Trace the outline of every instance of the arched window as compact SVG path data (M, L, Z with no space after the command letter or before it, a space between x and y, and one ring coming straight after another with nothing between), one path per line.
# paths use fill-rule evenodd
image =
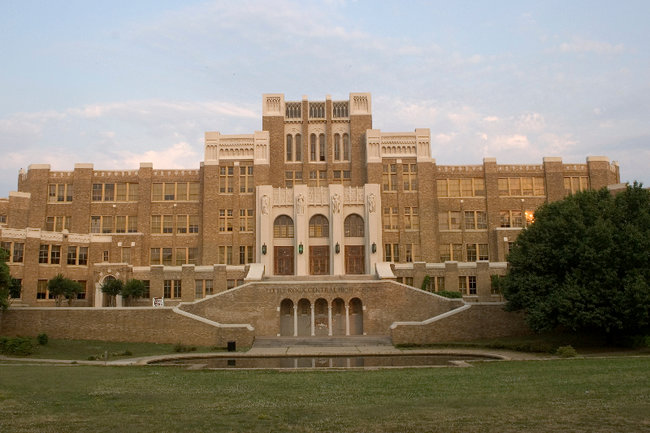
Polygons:
M339 134L335 134L334 137L334 160L337 161L341 159L341 142L340 138L341 138Z
M310 160L312 161L316 161L317 150L316 135L311 133L310 138Z
M309 226L309 237L329 237L329 224L327 219L325 216L318 214L320 215L315 215L310 219Z
M347 160L346 161L350 160L350 142L349 135L344 133L343 138L343 160Z
M293 139L292 135L288 134L286 137L286 161L292 161L293 159Z
M357 214L352 214L345 218L344 225L344 237L364 237L364 222L362 217Z
M295 138L295 161L300 161L302 160L301 153L302 150L301 145L302 147L301 140L301 135L296 133Z
M319 161L326 161L326 145L325 134L320 134L319 137Z
M294 238L294 226L292 218L286 215L281 215L276 218L274 222L274 238Z

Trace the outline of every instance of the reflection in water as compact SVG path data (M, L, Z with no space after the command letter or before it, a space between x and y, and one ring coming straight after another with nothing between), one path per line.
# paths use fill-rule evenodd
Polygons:
M220 369L236 368L251 369L257 368L280 369L340 368L369 367L388 367L397 366L402 367L425 366L449 366L453 365L451 361L467 361L491 359L486 357L469 355L383 355L379 356L356 356L308 357L266 357L262 358L246 357L227 358L223 357L213 357L171 360L156 362L155 365L173 365L197 368Z

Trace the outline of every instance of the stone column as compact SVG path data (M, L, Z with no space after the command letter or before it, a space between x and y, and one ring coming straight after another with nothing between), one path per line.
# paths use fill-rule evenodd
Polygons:
M349 336L350 334L350 330L349 311L349 306L347 303L345 306L345 320L346 334L344 335Z
M333 335L332 324L332 308L331 304L328 304L328 336L332 336Z
M297 304L294 304L293 308L294 310L294 336L298 336L298 311L297 313L298 308Z
M314 303L310 304L311 318L310 322L311 326L311 336L315 336L315 318Z

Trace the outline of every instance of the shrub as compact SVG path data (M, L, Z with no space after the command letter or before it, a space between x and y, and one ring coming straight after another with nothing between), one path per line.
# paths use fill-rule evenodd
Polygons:
M48 343L49 339L46 333L42 333L37 336L37 341L39 345L45 345Z
M462 298L462 294L460 292L456 291L452 291L442 290L443 291L435 292L435 294L445 297L450 298Z
M564 358L569 358L574 357L578 355L577 351L570 345L558 347L555 354L557 355Z
M29 355L33 353L33 345L31 339L22 337L13 337L15 338L2 337L0 340L0 353L7 355L16 355L25 356Z
M187 346L180 343L177 343L174 347L174 351L179 353L183 353L187 352L196 351L197 349L196 347L192 346Z

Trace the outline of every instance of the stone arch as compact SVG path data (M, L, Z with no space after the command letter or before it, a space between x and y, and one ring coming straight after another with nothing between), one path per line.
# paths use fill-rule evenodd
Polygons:
M279 215L274 221L274 238L294 238L294 223L292 218L287 215Z
M309 237L322 237L326 238L329 237L329 220L324 215L320 214L316 214L310 218L309 223Z
M363 335L363 307L362 303L360 299L355 297L350 300L349 305L349 313L350 331L350 335Z
M315 336L327 336L329 332L329 328L328 325L329 321L328 316L328 302L323 298L318 298L314 304L314 316Z
M298 323L297 336L311 336L311 303L307 298L303 298L298 301L298 309L297 313L298 315Z
M352 213L345 218L344 223L344 237L363 237L365 232L364 229L364 221L362 217L356 213Z
M332 334L336 336L340 336L345 335L345 303L343 299L339 298L335 298L332 302Z
M294 302L290 299L286 298L281 301L280 308L280 336L294 336Z

